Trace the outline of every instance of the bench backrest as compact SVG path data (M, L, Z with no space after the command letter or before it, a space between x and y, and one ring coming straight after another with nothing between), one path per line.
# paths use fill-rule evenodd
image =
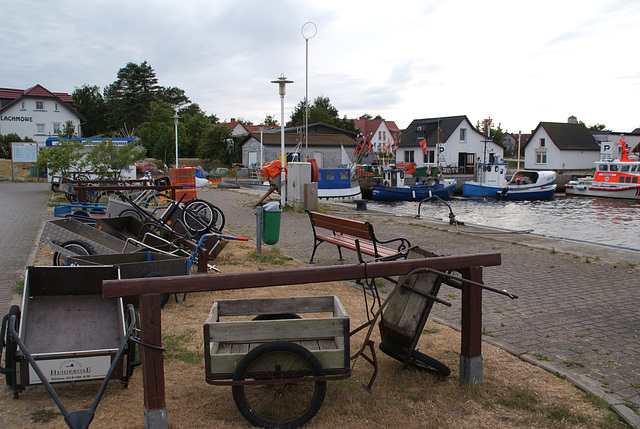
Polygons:
M351 236L369 240L373 240L371 224L367 222L358 221L339 217L320 213L318 212L308 211L311 221L315 228L323 228Z

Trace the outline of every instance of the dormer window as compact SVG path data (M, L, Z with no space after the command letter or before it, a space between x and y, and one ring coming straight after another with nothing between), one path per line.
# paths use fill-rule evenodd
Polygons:
M424 139L424 126L418 126L417 129L417 139L420 140Z

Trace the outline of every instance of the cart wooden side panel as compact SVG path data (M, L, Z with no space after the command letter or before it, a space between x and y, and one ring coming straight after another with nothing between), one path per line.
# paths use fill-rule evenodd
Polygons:
M232 378L234 371L238 364L250 350L264 343L275 341L290 341L307 348L322 364L327 374L345 373L349 368L349 319L342 305L336 296L302 297L236 300L216 300L204 326L206 377L208 381ZM302 319L248 320L246 319L261 314L283 314L281 313L310 314ZM221 318L230 318L229 322Z

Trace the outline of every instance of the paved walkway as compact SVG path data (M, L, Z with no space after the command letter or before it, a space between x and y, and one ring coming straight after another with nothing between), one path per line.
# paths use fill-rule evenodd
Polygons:
M2 249L2 258L0 258L0 314L4 316L7 312L12 300L12 294L11 289L19 282L23 282L25 269L40 237L41 226L48 215L47 207L51 194L48 183L26 182L19 182L15 183L3 182L0 185L0 249Z
M370 211L356 211L354 204L331 205L330 212L340 216L371 221L380 240L406 236L413 244L436 253L454 255L496 252L502 253L502 265L484 269L484 281L487 285L507 290L519 296L518 300L487 292L483 293L483 340L497 345L522 358L567 378L579 386L607 400L626 421L640 428L640 370L638 366L640 351L640 252L623 251L600 246L467 226L455 227L447 223ZM256 219L254 206L261 194L248 190L198 189L198 197L208 200L222 209L226 218L225 232L256 239ZM282 217L280 240L276 247L285 254L307 264L312 248L313 236L307 215L303 212L285 211ZM435 306L431 316L440 322L459 329L460 305L459 292L451 288L442 288L440 297L453 303L453 307ZM315 260L320 265L336 265L337 253L336 248L323 243L318 250ZM354 252L346 251L347 262L355 263Z

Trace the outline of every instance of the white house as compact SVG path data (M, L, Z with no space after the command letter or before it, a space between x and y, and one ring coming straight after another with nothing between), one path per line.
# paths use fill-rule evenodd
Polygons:
M393 145L402 133L394 121L388 121L381 119L368 120L361 118L354 120L355 128L360 130L364 138L366 143L371 143L372 150L377 152L382 150L383 146L388 145Z
M396 154L396 162L412 162L417 166L430 165L445 168L452 172L463 174L473 174L475 161L488 162L493 158L503 158L504 148L500 145L487 138L472 125L466 116L458 116L422 119L413 120L403 133ZM424 150L420 144L424 140Z
M66 122L70 120L75 127L76 136L81 136L81 124L87 120L72 107L72 96L65 93L54 93L39 85L25 90L4 88L0 88L0 135L16 134L22 138L28 137L37 142L39 147L44 147L47 138L58 135L64 127Z
M591 131L583 123L578 123L575 117L570 117L568 123L540 122L533 132L524 149L525 168L543 170L575 170L590 169L594 167L594 163L600 159L600 148Z

